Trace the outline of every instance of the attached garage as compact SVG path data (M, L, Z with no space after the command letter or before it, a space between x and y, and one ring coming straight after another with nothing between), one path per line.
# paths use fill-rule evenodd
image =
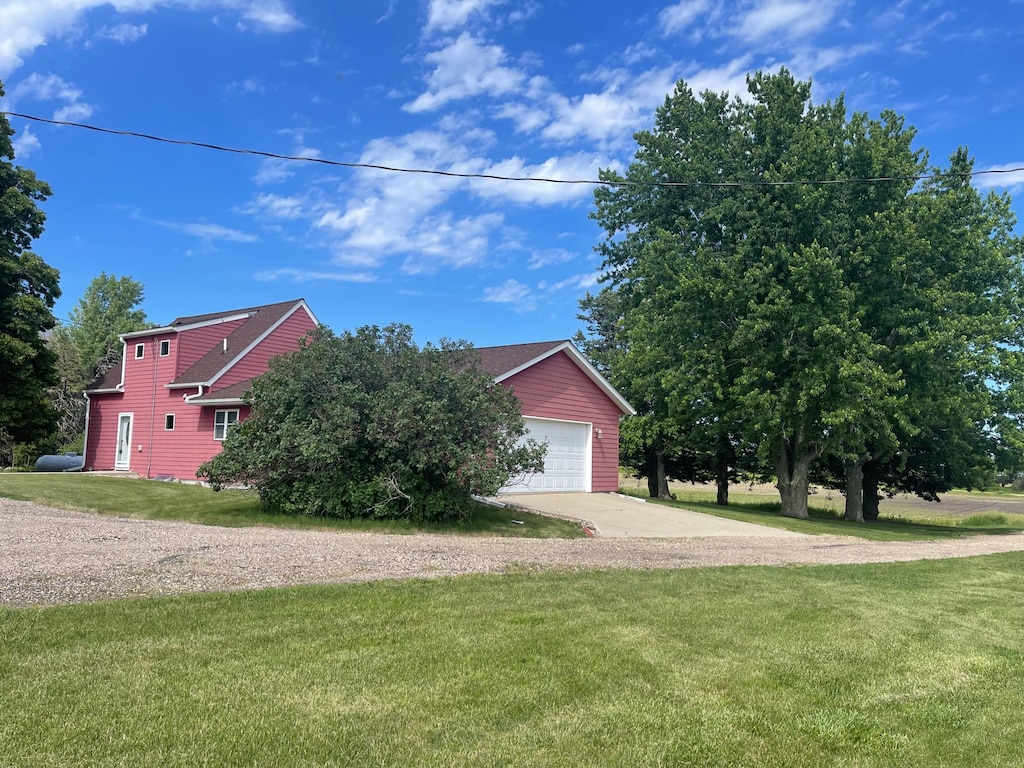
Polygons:
M589 437L591 433L591 424L532 418L523 418L528 431L527 437L548 445L543 473L532 474L516 479L501 491L505 493L573 491L578 492L589 492L591 487L590 452Z
M520 401L529 436L548 446L544 472L513 479L502 493L600 492L615 491L618 487L618 424L622 415L636 413L630 405L569 341L478 348L482 368L495 377L495 381L511 389Z

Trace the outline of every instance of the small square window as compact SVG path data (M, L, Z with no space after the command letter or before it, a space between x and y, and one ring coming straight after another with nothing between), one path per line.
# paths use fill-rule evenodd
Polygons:
M218 441L225 440L231 428L238 422L239 414L239 410L221 410L215 412L215 416L214 439Z
M135 359L143 359L144 355L145 343L140 343L135 345Z
M165 417L165 430L170 431L174 430L175 418L175 414L166 414Z
M159 356L168 356L170 349L170 344L169 340L161 340L160 345Z

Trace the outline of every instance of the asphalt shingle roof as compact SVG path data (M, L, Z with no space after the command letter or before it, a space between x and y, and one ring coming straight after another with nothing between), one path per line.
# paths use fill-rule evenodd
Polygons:
M497 378L567 342L567 340L552 341L476 348L480 358L480 366L484 371Z

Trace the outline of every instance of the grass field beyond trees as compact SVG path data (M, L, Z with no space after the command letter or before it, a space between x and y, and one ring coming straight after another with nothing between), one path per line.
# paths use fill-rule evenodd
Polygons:
M1019 587L1024 555L1012 554L959 560L880 565L505 575L130 601L56 608L0 610L0 761L5 765L572 766L1020 766L1024 739L1024 591Z

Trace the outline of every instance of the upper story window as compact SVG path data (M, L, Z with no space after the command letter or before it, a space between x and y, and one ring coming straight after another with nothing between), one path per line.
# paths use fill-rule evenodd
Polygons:
M135 359L143 359L144 355L145 343L138 343L135 347Z
M168 356L170 352L170 340L160 340L159 356Z
M214 433L214 440L223 441L227 436L230 429L239 421L239 410L219 410L215 412Z

